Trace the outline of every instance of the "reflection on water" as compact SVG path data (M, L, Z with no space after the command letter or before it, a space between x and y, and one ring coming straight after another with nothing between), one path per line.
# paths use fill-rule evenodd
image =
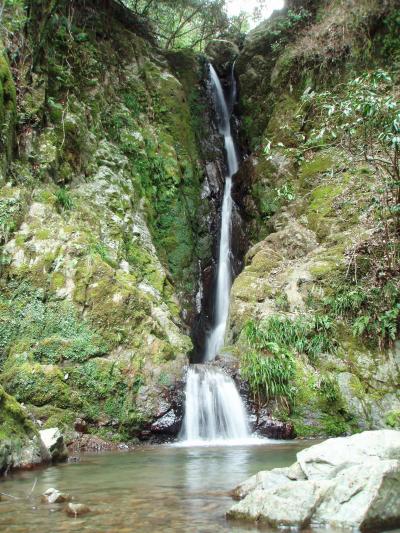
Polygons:
M0 501L0 532L37 533L75 532L82 531L121 533L129 532L142 533L162 532L167 533L216 533L258 531L254 526L236 526L225 521L225 512L233 502L227 494L237 484L259 470L289 465L294 461L296 452L306 443L292 443L252 446L184 448L167 446L140 448L130 453L118 453L84 456L80 463L59 466L33 472L19 473L0 482L0 492L9 493L21 499L16 500L8 498ZM72 495L76 500L91 506L92 513L81 518L74 519L67 517L59 505L50 506L40 502L40 494L50 487L55 487ZM33 494L29 494L36 478L37 482Z

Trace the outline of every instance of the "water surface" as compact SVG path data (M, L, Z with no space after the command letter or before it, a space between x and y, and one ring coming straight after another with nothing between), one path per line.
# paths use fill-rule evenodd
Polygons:
M0 492L5 492L22 499L16 500L5 497L0 503L0 532L40 533L73 532L83 531L119 533L131 532L140 533L218 533L225 532L238 533L259 531L254 526L237 526L225 520L225 511L233 504L228 492L243 480L260 470L290 465L295 459L295 453L306 446L305 441L253 446L209 447L179 447L163 446L138 448L131 452L111 453L82 456L79 464L65 464L31 472L17 473L0 482ZM41 503L40 496L48 487L54 487L73 496L76 501L90 506L92 513L77 519L68 517L63 510L63 505L49 505ZM36 484L33 493L29 494L36 479Z

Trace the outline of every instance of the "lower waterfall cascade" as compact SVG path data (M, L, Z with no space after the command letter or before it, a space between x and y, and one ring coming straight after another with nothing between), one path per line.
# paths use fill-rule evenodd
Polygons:
M232 440L237 441L247 439L249 435L245 408L233 380L222 370L205 365L198 364L190 367L187 375L185 416L183 430L183 438L192 443L204 441Z
M207 364L196 364L189 367L187 374L185 412L181 436L183 442L195 444L230 443L241 443L250 438L246 411L233 379L221 370ZM231 93L226 100L218 75L210 63L210 72L211 86L215 102L219 133L223 136L226 155L227 174L225 178L224 192L222 206L220 235L215 296L215 308L213 326L207 336L204 357L204 363L214 360L219 351L223 346L229 311L230 292L232 281L231 248L231 222L233 203L231 195L232 177L238 170L239 164L230 124L232 107L236 92L234 73L232 66Z

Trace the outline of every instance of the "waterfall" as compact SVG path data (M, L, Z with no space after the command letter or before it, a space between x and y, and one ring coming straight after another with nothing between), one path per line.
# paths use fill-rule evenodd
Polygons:
M191 365L187 373L185 415L181 435L184 444L219 443L230 444L243 443L249 439L249 433L246 412L233 380L221 370L209 365ZM232 176L238 171L238 160L230 126L230 114L220 81L212 65L210 65L210 72L212 88L215 99L219 132L223 135L227 162L227 170L222 207L216 291L215 292L215 313L213 326L207 338L204 358L205 362L213 360L224 343L224 339L229 310L230 291L232 282L231 267L231 228L232 200L231 196ZM232 110L236 90L233 70L232 69L230 104Z
M238 171L238 159L232 135L229 110L218 75L211 64L210 66L210 74L217 107L217 116L219 131L224 138L227 162L227 175L225 179L225 183L221 217L221 227L218 260L217 282L216 287L214 325L206 340L205 361L213 360L224 343L225 331L228 318L231 283L231 253L230 249L232 204L231 190L232 186L232 176ZM232 95L235 91L235 81L232 75Z
M185 417L182 432L183 440L193 444L205 442L210 443L227 440L240 442L249 437L245 410L243 404L233 381L230 377L225 374L222 370L204 365L192 365L189 369L187 377L186 393Z

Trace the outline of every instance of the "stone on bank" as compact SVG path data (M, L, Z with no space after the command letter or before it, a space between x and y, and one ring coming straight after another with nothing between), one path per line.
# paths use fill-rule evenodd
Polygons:
M57 462L64 461L68 458L68 452L64 440L64 438L61 432L58 428L48 428L50 429L40 430L40 437L44 445L48 451L50 455L53 462Z
M329 439L298 453L296 463L288 468L281 468L260 472L234 489L232 497L242 500L233 506L227 514L228 518L254 521L272 527L292 527L323 526L362 531L400 527L400 432L394 430L366 431L349 437Z

